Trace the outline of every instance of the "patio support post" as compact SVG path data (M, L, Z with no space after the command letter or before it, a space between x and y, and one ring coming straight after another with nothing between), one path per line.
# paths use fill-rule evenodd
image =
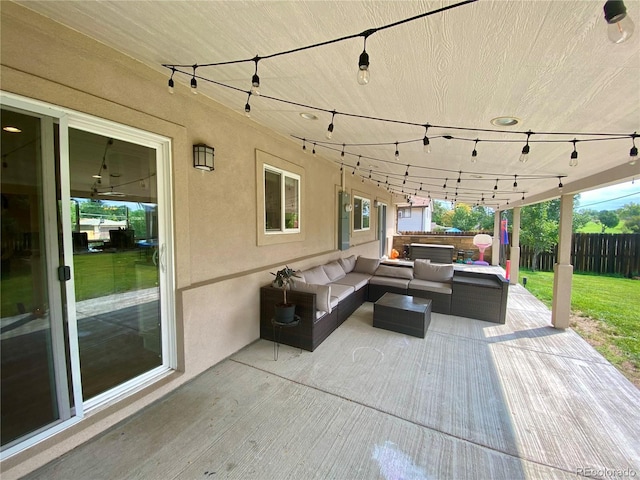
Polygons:
M494 227L492 247L491 264L498 267L500 258L500 243L501 233L500 228L501 210L495 210L494 215Z
M559 231L558 260L554 267L554 277L552 311L552 323L555 328L562 329L568 328L571 310L571 296L573 267L571 263L572 224L573 208L573 195L562 195L560 205L560 220Z
M520 216L521 208L516 206L513 210L513 220L511 241L512 243L510 250L510 258L511 262L510 267L510 284L515 286L518 282L519 274L520 248L519 240L520 226Z

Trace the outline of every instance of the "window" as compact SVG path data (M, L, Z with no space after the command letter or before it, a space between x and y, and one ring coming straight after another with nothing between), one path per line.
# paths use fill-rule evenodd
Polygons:
M296 233L300 231L300 176L268 165L264 165L264 196L265 218L265 229L266 233Z
M354 206L353 210L354 216L354 231L363 230L369 230L370 226L370 209L371 203L369 199L361 198L363 197L354 196Z

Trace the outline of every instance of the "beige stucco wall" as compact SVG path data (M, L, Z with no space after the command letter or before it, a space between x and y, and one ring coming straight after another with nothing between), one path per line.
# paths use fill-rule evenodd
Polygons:
M131 397L91 415L79 424L31 449L8 459L2 464L3 478L17 477L56 457L155 400L259 337L259 287L271 281L269 272L285 264L297 268L304 268L350 254L377 256L379 248L376 240L377 214L373 208L371 230L352 235L353 248L346 252L337 251L337 202L335 191L341 180L338 166L326 159L303 153L300 145L257 124L237 111L232 111L201 95L192 95L184 85L177 85L174 96L167 92L165 75L109 48L17 5L3 0L1 8L1 90L68 108L165 136L171 139L172 161L176 297L176 321L178 333L179 372ZM306 219L304 241L257 246L256 150L261 150L298 166L304 170L303 213ZM197 142L215 146L215 172L205 173L192 168L192 146ZM393 221L391 195L368 183L351 186L351 178L346 178L345 188L350 192L389 204L387 219Z

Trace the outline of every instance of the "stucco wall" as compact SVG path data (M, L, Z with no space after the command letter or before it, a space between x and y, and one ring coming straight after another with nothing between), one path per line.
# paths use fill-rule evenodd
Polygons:
M300 269L354 253L369 256L378 256L377 213L372 209L371 230L351 235L353 248L345 253L337 250L337 202L335 191L341 181L339 167L329 160L303 153L300 145L253 122L238 111L231 110L202 95L192 95L186 86L177 83L174 96L166 91L166 75L11 2L2 2L1 47L1 90L68 108L169 137L172 143L172 161L176 296L176 316L180 372L130 398L94 414L75 427L36 447L3 462L3 479L21 475L68 450L161 396L259 337L259 287L271 281L269 272L285 264ZM257 246L256 150L264 151L302 168L306 179L303 194L304 242ZM205 173L192 168L192 146L197 142L215 146L215 172ZM345 179L347 191L392 205L390 195L368 183L352 186L350 177Z

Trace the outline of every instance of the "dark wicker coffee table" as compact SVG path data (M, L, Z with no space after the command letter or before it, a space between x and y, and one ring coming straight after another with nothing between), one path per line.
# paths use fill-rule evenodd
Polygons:
M422 298L386 292L374 305L373 326L384 329L417 337L424 338L426 334L430 321L431 311L431 300Z

